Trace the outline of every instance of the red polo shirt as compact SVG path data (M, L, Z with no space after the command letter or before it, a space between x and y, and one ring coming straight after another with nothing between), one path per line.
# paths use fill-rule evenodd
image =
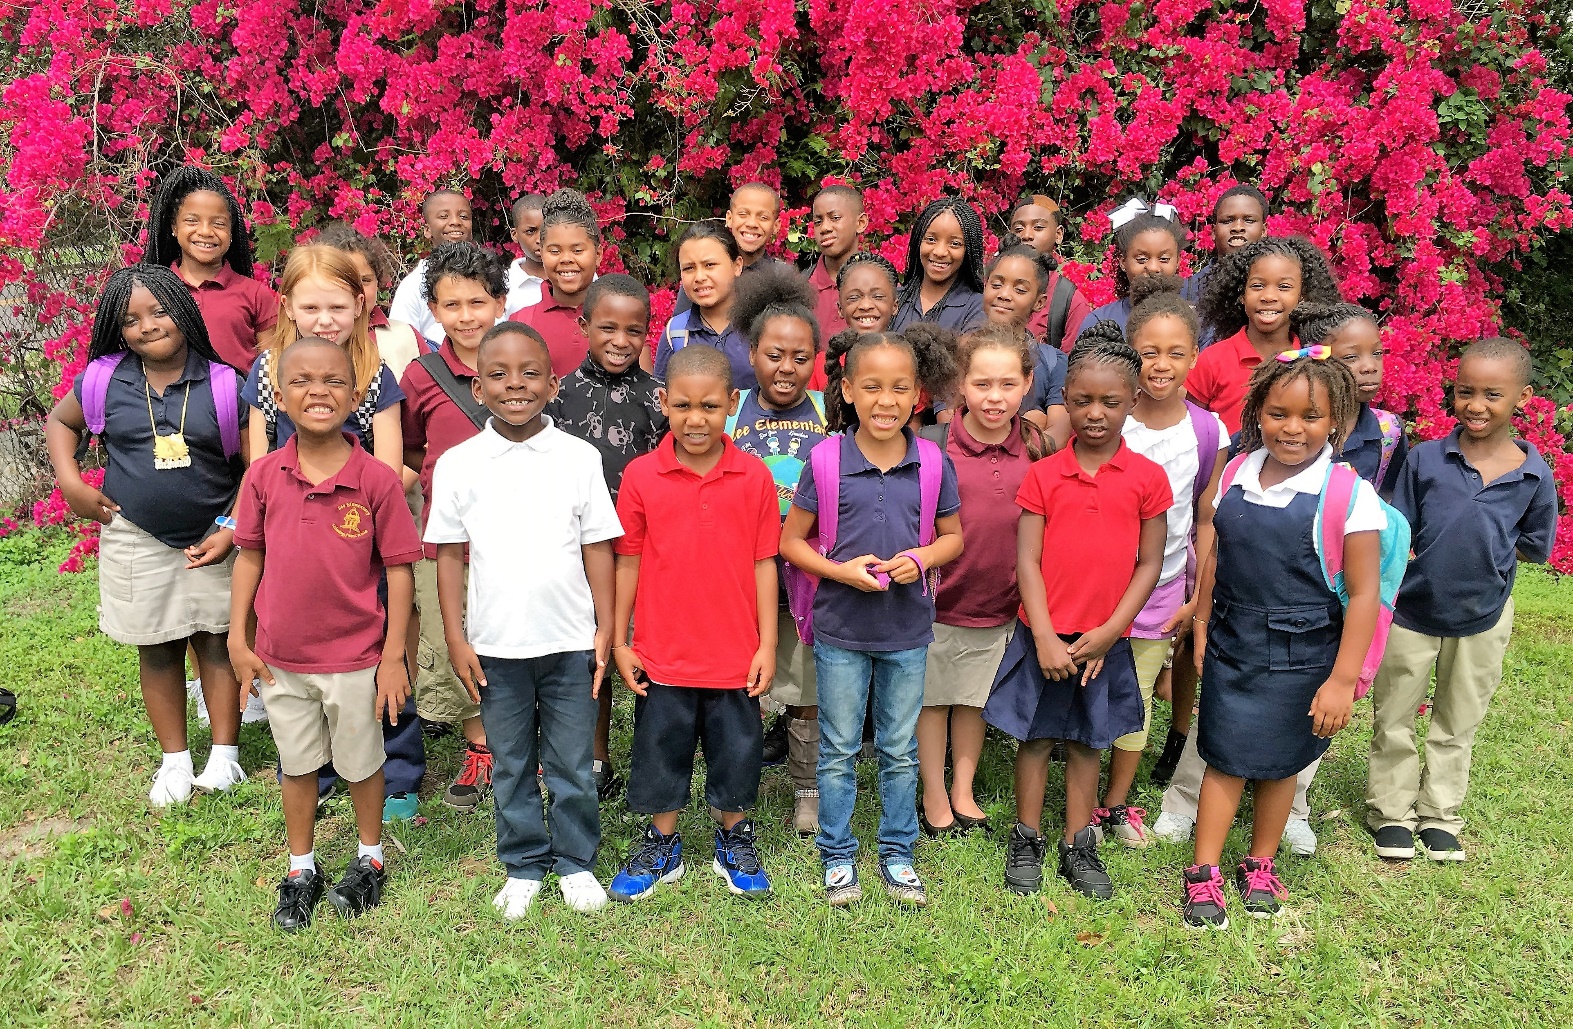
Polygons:
M244 549L266 552L264 570L254 605L257 619L255 652L268 664L292 672L329 673L361 670L379 665L386 637L384 608L377 591L384 567L411 564L421 557L421 547L398 474L366 453L357 439L345 433L353 448L349 461L338 473L315 486L300 474L296 436L279 449L256 459L247 471L236 512L235 544Z
M257 355L259 336L276 326L278 317L279 297L261 281L234 272L226 262L216 277L198 285L192 285L181 272L178 260L170 266L187 286L202 315L211 343L220 358L244 375L249 373Z
M1048 607L1056 634L1082 633L1102 626L1114 612L1131 581L1136 566L1142 521L1165 513L1172 505L1172 491L1163 467L1130 449L1123 441L1114 455L1091 477L1081 469L1071 445L1032 465L1016 499L1021 509L1047 518L1041 567L1047 593ZM1027 624L1028 614L1023 606L1018 615ZM1078 559L1073 555L1091 555L1092 559Z
M415 361L407 366L400 384L405 396L401 409L401 423L404 448L409 449L426 448L420 474L421 491L426 501L422 515L423 525L430 507L432 477L436 462L451 447L477 435L480 431L465 412L454 403L419 362ZM438 352L463 389L468 389L476 374L458 358L450 341L444 340ZM424 544L425 557L436 558L436 544Z
M936 620L945 625L967 627L995 627L1011 622L1019 603L1016 570L1016 544L1020 510L1014 502L1032 464L1020 434L1019 420L1013 420L1011 433L1001 444L981 444L965 428L963 407L949 424L946 451L955 467L961 501L960 514L964 539L970 543L956 561L944 567L936 600Z
M1067 311L1064 328L1064 337L1060 340L1046 340L1051 304L1055 289L1061 277L1060 272L1052 272L1049 277L1046 287L1047 300L1042 308L1029 319L1027 329L1038 339L1069 352L1073 347L1085 320L1092 310L1090 303L1078 288L1073 292Z
M531 326L545 338L552 361L553 374L562 379L577 369L588 354L588 339L579 331L578 322L581 312L581 307L559 304L551 289L547 287L540 302L515 313L511 320Z
M1184 385L1190 400L1221 417L1231 435L1239 433L1247 383L1262 359L1248 339L1247 330L1243 328L1234 335L1215 342L1204 350L1187 376Z
M777 555L781 523L774 479L762 460L740 450L727 438L719 464L702 478L676 460L674 437L668 434L653 451L635 459L624 473L616 508L625 533L615 543L616 554L641 556L639 586L635 602L633 642L652 681L668 686L744 689L752 659L760 644L754 564Z

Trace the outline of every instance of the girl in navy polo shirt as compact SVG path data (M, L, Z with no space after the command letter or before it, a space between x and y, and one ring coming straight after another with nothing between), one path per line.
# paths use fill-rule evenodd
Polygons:
M182 280L167 267L139 264L116 271L105 286L95 316L88 362L120 355L112 371L80 374L49 416L46 431L50 458L65 499L78 516L100 522L100 628L110 639L138 647L142 699L164 754L148 798L157 808L186 803L195 789L205 792L224 791L247 778L238 763L240 692L227 652L235 498L244 468L237 377L226 367L215 376L213 363L222 361L211 345L200 313ZM188 642L196 653L212 729L213 746L206 769L195 777L187 736L184 660ZM75 453L93 408L100 409L107 466L101 491L84 481ZM96 398L84 395L90 378L102 384ZM233 455L226 455L225 432L233 432ZM235 419L227 428L221 423L221 406ZM227 381L227 401L215 394Z
M655 353L652 369L657 378L664 378L666 365L673 353L691 343L708 345L724 353L732 366L735 389L752 389L758 384L751 361L749 343L732 319L736 282L743 269L743 257L731 230L713 220L691 224L680 239L678 249L679 270L684 294L692 300L692 306L673 315L662 334Z
M1377 317L1359 304L1344 303L1336 304L1301 304L1290 317L1293 330L1303 348L1325 344L1331 348L1331 357L1348 365L1356 380L1359 412L1353 426L1348 427L1340 457L1376 488L1382 497L1390 497L1397 484L1408 450L1404 421L1397 414L1372 406L1382 387L1385 349Z
M1178 274L1180 255L1187 245L1188 233L1177 221L1174 209L1166 204L1156 204L1150 209L1140 199L1134 199L1111 214L1111 221L1115 226L1113 241L1116 262L1115 275L1116 300L1094 309L1089 315L1088 325L1110 320L1124 331L1132 308L1131 283L1137 277L1155 274Z
M827 353L829 426L841 433L821 442L805 467L783 529L782 557L820 580L813 602L813 637L820 726L818 846L825 871L826 896L832 905L849 905L861 896L855 864L858 843L851 831L857 779L855 766L872 682L881 805L878 866L887 891L900 903L924 905L927 897L911 863L917 835L915 727L923 699L926 653L933 636L932 570L952 561L963 551L955 468L939 449L906 429L920 390L948 396L956 375L948 334L920 324L901 334L838 334ZM816 482L815 465L835 460L835 541L809 544L828 485ZM933 525L925 525L924 481L932 483Z
M910 234L906 271L892 328L899 331L919 322L929 322L958 333L974 328L983 322L982 300L984 249L982 226L976 210L961 198L949 197L932 202L921 212Z
M1023 416L1047 431L1057 447L1069 440L1069 423L1063 403L1063 389L1067 359L1059 347L1032 337L1028 325L1047 303L1047 290L1055 268L1053 257L1008 236L1002 241L1002 250L985 269L984 309L988 324L1006 329L1031 345L1034 378L1022 405Z

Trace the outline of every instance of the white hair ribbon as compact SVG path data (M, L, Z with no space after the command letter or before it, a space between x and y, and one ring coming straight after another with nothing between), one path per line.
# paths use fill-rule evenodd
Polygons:
M1116 230L1142 214L1150 214L1172 222L1177 221L1178 210L1172 205L1156 201L1150 206L1139 197L1132 197L1109 215L1111 226Z

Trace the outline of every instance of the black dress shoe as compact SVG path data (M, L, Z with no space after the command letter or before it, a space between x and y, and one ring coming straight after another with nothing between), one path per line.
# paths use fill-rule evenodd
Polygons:
M931 838L954 835L958 828L958 822L954 820L945 826L935 826L930 823L920 806L919 814L920 818L920 826L924 834Z
M384 869L368 856L362 856L352 862L337 885L327 892L327 898L342 916L355 917L380 904L382 892L387 877Z
M955 824L959 833L965 833L980 830L986 833L991 829L987 816L976 818L954 811Z
M311 924L314 909L324 894L325 882L318 868L289 873L278 886L279 900L272 919L277 928L285 932L294 932L305 928Z

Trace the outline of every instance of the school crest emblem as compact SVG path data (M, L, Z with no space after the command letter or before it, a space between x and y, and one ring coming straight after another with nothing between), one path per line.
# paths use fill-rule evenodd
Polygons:
M346 502L338 506L339 522L333 526L334 531L343 538L352 540L362 538L369 533L370 511L364 506L355 502Z

